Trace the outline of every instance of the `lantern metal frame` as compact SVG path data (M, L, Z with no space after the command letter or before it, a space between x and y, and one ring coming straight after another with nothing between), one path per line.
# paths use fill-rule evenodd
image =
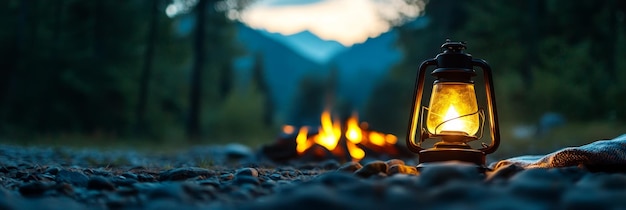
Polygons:
M485 60L472 58L470 54L464 52L466 45L464 42L455 42L448 39L441 47L442 51L434 58L422 62L419 68L414 89L412 109L410 113L410 119L407 133L406 144L409 150L419 154L419 164L447 161L457 161L473 163L484 167L485 163L485 156L496 151L500 143L500 135L492 72L491 68ZM425 72L429 66L436 66L436 69L430 73L436 78L434 84L441 82L450 82L473 83L472 77L477 76L474 67L482 68L488 111L488 119L490 127L491 144L487 145L483 143L483 148L475 149L464 143L456 144L446 144L446 138L455 138L451 142L462 142L462 140L472 141L480 139L474 137L459 135L448 135L447 137L439 135L433 135L425 129L420 117L424 112L422 109L422 100L425 82ZM440 138L444 141L435 144L433 148L426 149L421 146L422 142L431 138ZM419 142L415 141L419 131ZM480 129L484 129L484 119Z

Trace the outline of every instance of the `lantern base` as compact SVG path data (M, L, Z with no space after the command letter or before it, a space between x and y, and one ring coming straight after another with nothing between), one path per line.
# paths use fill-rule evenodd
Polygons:
M419 152L419 164L426 163L438 162L451 161L458 161L472 163L484 167L486 162L485 153L481 151L473 149L459 148L431 148Z

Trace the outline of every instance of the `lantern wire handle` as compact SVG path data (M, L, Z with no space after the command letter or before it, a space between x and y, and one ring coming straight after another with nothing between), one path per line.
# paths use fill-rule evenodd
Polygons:
M459 119L465 117L477 114L479 114L479 111L481 110L478 110L472 113L467 114L456 117L446 120L445 120L439 124L435 127L434 132L437 133L437 129L443 125L444 124L453 120Z

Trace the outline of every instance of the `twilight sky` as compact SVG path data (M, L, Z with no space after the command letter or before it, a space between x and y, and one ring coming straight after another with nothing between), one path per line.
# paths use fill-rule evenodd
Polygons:
M420 14L423 4L421 0L413 0L421 4L407 4L405 0L259 0L243 11L240 18L245 23L254 28L264 29L271 32L277 32L286 35L297 33L307 29L319 37L326 40L335 40L346 46L350 46L356 43L364 42L369 37L375 37L389 30L392 24L386 20L401 21L403 17L414 18Z

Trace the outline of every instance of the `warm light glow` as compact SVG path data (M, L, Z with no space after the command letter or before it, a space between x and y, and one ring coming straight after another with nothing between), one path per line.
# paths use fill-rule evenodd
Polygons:
M364 158L365 154L365 152L360 148L351 142L347 142L347 144L348 150L352 158L356 160L360 160Z
M371 143L375 145L382 146L385 144L385 137L384 135L377 132L371 132L369 136L369 139Z
M476 96L473 84L454 82L439 82L433 86L433 91L431 96L426 125L429 132L433 134L442 134L442 132L447 131L461 132L473 137L479 129L480 125L480 121Z
M296 151L299 153L297 154L301 154L312 145L312 142L307 141L308 127L305 126L301 128L300 129L296 138L296 142L297 146L296 147Z
M397 138L396 136L391 134L387 134L386 136L385 134L385 139L388 144L396 144L397 142Z
M295 130L294 126L289 125L285 125L284 127L283 125L283 133L286 134L292 134L296 131Z
M363 123L360 125L356 114L353 114L346 122L346 130L342 137L341 121L333 120L330 111L324 111L321 116L321 126L316 135L308 137L309 128L305 126L299 129L296 139L297 146L296 147L298 154L302 154L315 144L322 146L335 155L345 155L345 152L348 152L354 162L363 159L365 155L365 151L362 147L371 146L375 146L381 149L390 144L396 144L397 140L397 137L391 134L385 134L367 130L367 123ZM345 146L339 146L341 140L344 135ZM283 129L284 129L289 126L284 126Z
M323 146L331 152L337 146L338 140L341 134L341 126L339 122L333 122L329 111L323 111L321 118L321 127L318 135L314 137L316 143Z
M362 140L362 131L359 126L358 120L356 116L353 116L348 119L347 123L346 138L352 142L355 143L360 143Z
M441 129L443 131L463 131L463 121L458 118L460 116L452 104L446 113L444 117L444 122Z

